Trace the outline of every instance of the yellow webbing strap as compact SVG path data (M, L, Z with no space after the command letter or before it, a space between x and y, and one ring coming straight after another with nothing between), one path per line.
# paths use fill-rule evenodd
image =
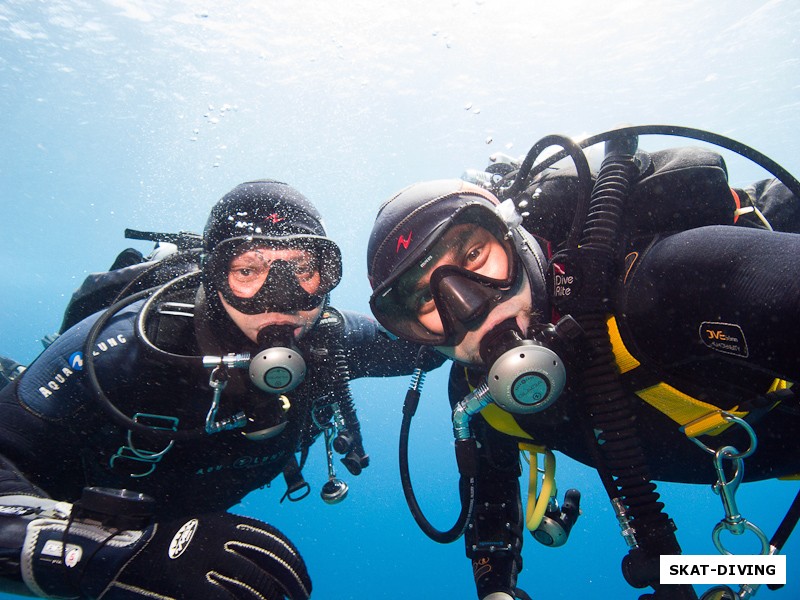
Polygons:
M502 409L495 404L490 404L481 411L481 414L491 427L502 433L518 438L532 440L535 439L522 429L516 421L513 415Z
M636 395L655 408L666 415L682 427L684 433L690 438L702 435L717 435L721 433L731 425L731 421L726 421L720 408L692 397L663 382L653 386L637 391ZM740 418L744 417L749 413L733 409L726 412Z
M691 438L703 435L718 435L733 424L724 418L722 410L712 404L701 401L680 391L666 383L662 382L653 386L637 391L636 395L680 425L687 436ZM624 344L615 317L608 318L607 324L613 352L621 374L631 371L640 366L640 362L630 354ZM776 379L766 392L771 392L791 386L787 381ZM740 418L746 417L748 411L737 411L735 407L726 412Z
M639 367L641 363L634 357L629 352L622 341L621 335L619 331L616 319L612 316L607 321L607 325L613 352L615 359L621 374L625 373Z

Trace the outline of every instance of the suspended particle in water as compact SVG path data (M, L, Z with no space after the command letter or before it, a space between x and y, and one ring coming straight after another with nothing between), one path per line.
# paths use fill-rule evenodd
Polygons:
M487 145L492 143L493 142L493 138L492 136L488 136L485 141L485 142Z

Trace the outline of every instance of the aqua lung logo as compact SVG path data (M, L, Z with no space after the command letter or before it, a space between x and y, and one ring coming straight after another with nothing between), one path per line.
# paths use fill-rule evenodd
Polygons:
M83 371L84 357L82 352L75 352L68 357L69 367L62 367L58 372L51 376L51 379L44 385L39 387L38 392L45 398L52 396L54 392L59 391L62 387L76 371ZM123 344L127 343L127 339L121 333L116 336L109 338L96 344L92 355L96 357Z
M398 238L396 250L396 253L399 253L401 246L404 250L408 250L409 245L412 239L413 232L410 230L408 236L406 237L401 234Z
M73 370L79 371L83 369L83 352L75 352L69 357L68 361Z
M708 347L716 351L741 357L747 358L749 354L744 334L742 330L738 325L734 324L718 322L704 322L700 324L699 332L702 342Z
M235 469L247 469L261 467L269 465L282 458L286 453L280 450L280 452L259 456L241 456L237 458L230 463L226 464L218 464L200 468L195 471L195 475L206 475L232 468Z
M278 213L271 213L271 214L267 216L264 220L269 222L272 224L276 224L281 221L286 220L284 218L279 216Z
M176 559L182 555L186 550L191 542L199 524L198 519L191 519L182 526L174 536L169 546L168 555L170 559Z

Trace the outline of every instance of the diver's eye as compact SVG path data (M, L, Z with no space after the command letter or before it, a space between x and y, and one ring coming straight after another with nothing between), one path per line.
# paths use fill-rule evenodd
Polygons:
M430 288L421 291L414 295L413 304L413 309L416 314L421 315L429 313L436 309L436 308Z
M301 281L308 281L312 279L316 274L317 270L313 264L309 262L305 262L294 263L294 273L297 278Z
M232 280L244 283L255 280L263 276L264 272L264 267L248 266L235 266L229 270L229 275Z
M481 243L469 247L465 253L461 265L471 271L478 271L486 263L488 252L485 244Z

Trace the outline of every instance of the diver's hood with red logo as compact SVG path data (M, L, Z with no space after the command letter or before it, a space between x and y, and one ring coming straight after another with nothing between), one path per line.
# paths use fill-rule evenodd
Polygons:
M220 199L212 209L204 230L203 241L206 254L204 266L204 284L211 300L215 300L217 290L225 295L224 286L219 283L225 279L229 261L238 249L247 244L256 246L262 243L270 247L297 247L307 249L315 255L321 278L320 294L327 294L340 282L342 269L341 253L337 244L327 236L320 214L311 202L299 192L287 184L275 180L265 179L240 184Z
M509 223L498 213L499 200L487 190L458 179L430 181L414 184L402 190L383 204L379 209L369 242L367 257L369 281L374 291L410 268L440 237L457 215L474 207L485 210L486 218L501 220L507 231L512 233L511 238L529 277L535 306L545 317L549 316L549 304L544 281L546 261L539 245L518 223Z

